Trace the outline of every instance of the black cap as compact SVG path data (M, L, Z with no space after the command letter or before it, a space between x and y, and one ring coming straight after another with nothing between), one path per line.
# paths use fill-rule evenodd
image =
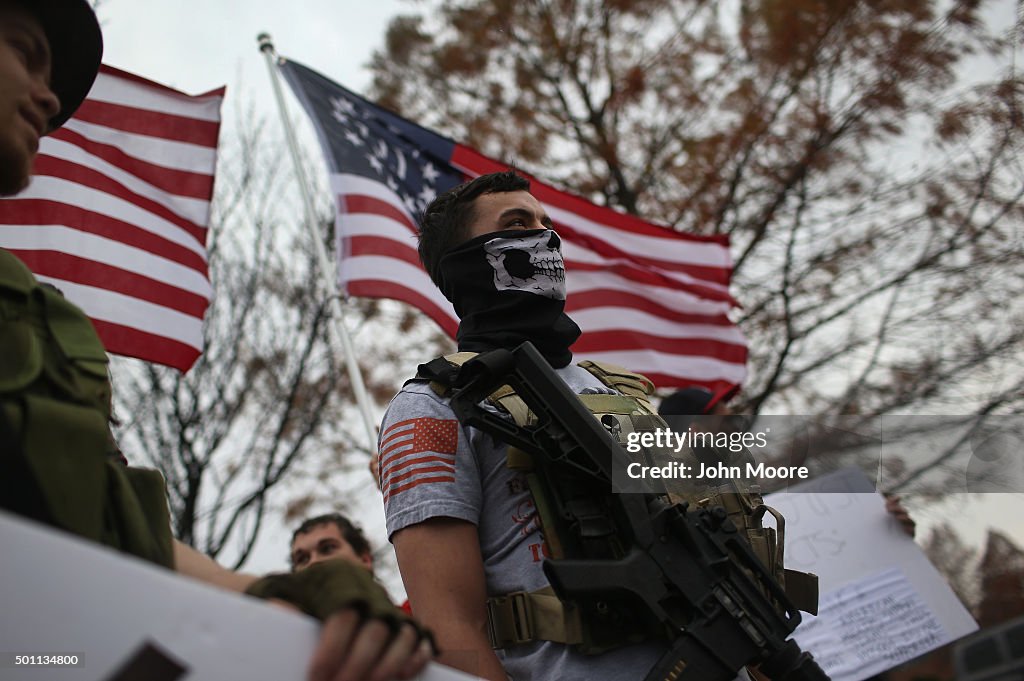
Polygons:
M698 415L705 414L714 395L710 390L697 386L692 386L677 391L666 397L659 406L658 410L660 415Z
M95 14L87 0L20 0L18 4L37 17L48 39L51 55L51 90L59 97L61 110L49 120L49 131L59 127L69 119L85 98L91 88L99 69L103 48L101 31Z
M698 415L709 414L716 405L726 403L734 397L739 391L739 386L724 385L713 391L701 386L691 386L680 390L666 397L659 406L659 414L663 416L676 415Z

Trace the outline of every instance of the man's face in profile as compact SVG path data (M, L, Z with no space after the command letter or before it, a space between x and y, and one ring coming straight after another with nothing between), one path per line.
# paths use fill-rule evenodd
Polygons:
M50 120L59 110L60 104L55 94L49 89L51 62L49 42L38 19L25 9L7 0L0 0L0 196L17 193L27 185L40 138L47 132Z
M365 567L372 571L372 557L370 553L357 554L353 548L344 538L338 526L332 522L327 522L315 526L307 532L298 534L292 542L291 551L291 561L293 571L299 571L319 562L335 559L345 560Z

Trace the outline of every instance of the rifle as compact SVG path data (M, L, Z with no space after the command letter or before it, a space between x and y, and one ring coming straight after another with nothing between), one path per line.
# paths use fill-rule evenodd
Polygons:
M459 420L528 453L551 489L558 516L572 541L564 559L546 560L542 568L560 599L570 602L625 602L643 608L666 635L671 646L646 676L646 681L729 681L746 665L756 665L775 681L828 681L828 675L789 636L799 623L801 615L720 507L690 511L687 504L673 504L659 491L610 495L613 466L625 466L633 460L588 411L529 341L511 351L503 349L483 353L463 364L456 377L450 403ZM480 403L502 385L510 385L537 417L537 426L522 427L483 408ZM622 552L610 556L606 550L592 551L595 539L614 531L622 540ZM571 493L582 483L614 500L606 507L589 503Z

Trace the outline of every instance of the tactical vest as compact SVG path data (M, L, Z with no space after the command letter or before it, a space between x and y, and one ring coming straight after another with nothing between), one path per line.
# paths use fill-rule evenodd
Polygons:
M0 248L0 507L169 567L173 565L169 519L164 481L158 471L132 468L122 465L110 431L111 395L106 352L88 318L54 288L41 285L18 258Z
M645 630L642 621L561 601L550 586L533 592L516 592L487 599L487 633L494 648L503 648L538 640L553 641L571 645L584 654L598 654L622 645L657 637L658 631ZM676 502L687 502L693 507L723 506L736 527L747 539L755 553L786 591L787 595L797 608L816 615L818 597L817 576L786 569L783 564L784 531L785 521L781 513L765 505L758 488L731 480L722 485L697 489L690 485L684 490L669 490L669 498ZM587 360L577 364L618 394L582 394L577 397L625 448L629 432L645 432L669 427L649 401L655 385L645 377L615 365ZM565 558L562 542L552 528L558 527L544 482L533 471L532 456L509 445L507 457L507 467L525 474L540 521L548 554L554 559ZM431 390L445 398L451 391L449 369L460 367L477 353L459 352L421 366L416 379L429 381ZM523 399L506 384L487 397L489 404L509 415L518 426L535 425L535 418ZM751 457L748 451L740 455L722 452L730 458L725 463L738 464L737 456ZM775 517L776 527L764 527L763 520L765 513Z

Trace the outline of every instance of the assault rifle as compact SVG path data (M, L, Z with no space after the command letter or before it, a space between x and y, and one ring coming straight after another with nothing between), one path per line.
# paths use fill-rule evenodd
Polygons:
M450 404L462 423L472 426L532 455L535 468L550 481L556 511L571 539L563 558L544 561L544 572L561 600L581 604L629 603L634 610L643 608L669 640L670 648L646 676L646 681L730 681L745 665L756 665L774 681L828 681L828 675L789 636L800 622L800 614L721 508L689 510L686 504L672 504L660 492L610 495L613 466L626 466L631 459L528 341L512 351L496 350L478 355L461 366L454 384ZM536 427L522 427L483 408L480 403L502 385L510 385L538 418ZM581 482L603 488L608 507L601 508L572 495L571 489ZM587 549L612 531L620 538L622 550L616 555Z

